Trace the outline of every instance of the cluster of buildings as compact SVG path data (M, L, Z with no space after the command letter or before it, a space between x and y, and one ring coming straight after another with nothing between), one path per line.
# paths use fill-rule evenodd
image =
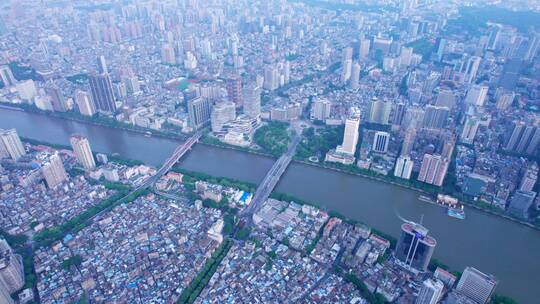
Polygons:
M7 151L17 151L17 155L13 152L0 159L0 211L0 225L3 230L13 234L19 234L31 231L35 232L61 224L112 195L114 191L108 189L101 185L92 183L81 175L70 176L65 169L77 166L77 161L80 151L57 150L44 146L23 146L15 130L3 131L3 136L9 135L9 140L2 141Z
M214 209L199 208L194 205L165 200L151 194L140 198L129 204L119 206L107 213L99 216L92 224L74 235L69 235L62 241L55 243L50 247L39 249L35 254L35 267L38 278L37 290L43 303L67 302L77 301L84 297L90 301L101 302L105 301L128 302L135 300L144 302L163 303L173 302L195 277L207 259L220 243L212 238L209 229L222 218L221 212Z

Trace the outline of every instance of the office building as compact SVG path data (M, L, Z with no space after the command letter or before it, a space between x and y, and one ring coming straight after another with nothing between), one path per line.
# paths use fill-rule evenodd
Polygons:
M79 163L87 170L93 170L96 166L94 158L88 139L82 136L78 135L70 136L70 143L73 149L75 155Z
M409 156L404 156L402 155L397 159L394 171L394 176L405 179L410 179L411 176L414 163Z
M79 111L81 115L88 116L92 116L96 114L97 113L96 108L91 96L88 92L82 91L78 91L76 94L75 101L77 105Z
M18 93L20 98L24 101L31 103L36 95L37 95L37 90L34 81L31 79L23 81L17 83L16 85L16 89Z
M448 169L449 163L447 159L439 155L434 155L426 153L423 158L418 178L419 181L438 186L442 186Z
M416 300L415 304L437 304L443 295L444 285L441 281L432 279L426 279L423 283Z
M318 98L312 101L311 115L310 115L312 120L324 121L328 118L330 117L331 111L331 102L326 99Z
M56 187L68 178L67 174L60 156L57 154L55 154L50 157L48 161L43 163L41 169L42 173L44 177L48 187L52 189Z
M336 148L336 152L341 153L352 156L355 154L358 141L359 133L360 120L360 116L358 112L355 112L346 120L345 125L344 136L342 144Z
M105 56L102 55L97 57L97 65L99 74L109 73L108 68L107 62L106 61Z
M371 100L369 107L369 112L368 121L372 123L384 124L388 124L391 110L391 103L380 100L375 98Z
M532 164L528 166L524 173L520 183L519 190L524 191L532 191L537 181L538 176L539 168L536 162L533 162Z
M372 151L376 153L386 153L388 149L388 147L390 140L390 134L386 132L380 131L379 131L375 133L375 134L372 146Z
M440 107L432 105L428 105L425 110L423 121L423 127L427 129L441 129L445 127L447 123L450 111L447 107Z
M0 150L4 151L3 153L5 157L6 151L13 160L18 160L22 156L26 155L26 152L22 143L15 129L4 130L0 129Z
M540 141L540 131L538 127L534 125L528 124L524 122L519 121L514 123L514 127L506 145L504 150L512 151L518 153L531 155L535 155Z
M17 82L9 66L7 65L3 65L1 66L0 67L0 78L5 87L10 87L16 85Z
M211 126L212 132L217 133L224 131L223 128L225 125L227 123L234 120L236 118L235 105L233 102L228 101L226 102L218 103L212 108L211 113Z
M251 118L259 118L261 111L261 87L256 84L257 83L253 83L245 86L243 90L243 111L245 115Z
M485 103L489 87L488 86L478 85L473 85L468 91L466 96L465 99L465 103L469 105L480 106L480 107L484 105Z
M401 234L396 247L395 254L397 258L407 265L421 271L426 271L432 255L437 244L435 239L428 235L428 229L419 224L411 222L407 222L401 225Z
M1 301L3 298L5 301L5 295L9 295L19 290L23 287L25 282L24 275L24 270L21 255L15 254L5 239L0 239L0 303L14 303L12 302L5 302Z
M196 97L190 100L189 100L187 105L188 109L189 123L192 128L197 129L201 128L209 122L211 114L210 103L206 98Z
M509 204L508 208L508 212L513 215L520 218L525 220L529 219L529 211L533 203L536 196L536 192L532 191L527 191L517 190L512 197Z
M472 267L467 267L464 271L457 285L456 290L465 296L473 300L477 303L482 304L488 303L496 287L497 283L496 279L491 275L485 274L476 269Z
M104 73L105 74L95 74L89 75L89 82L91 91L92 99L95 104L97 111L108 113L114 113L116 110L116 105L114 97L113 89L111 81L109 75Z
M464 124L461 134L460 138L461 142L468 144L472 144L473 142L480 124L480 120L475 117L468 116Z

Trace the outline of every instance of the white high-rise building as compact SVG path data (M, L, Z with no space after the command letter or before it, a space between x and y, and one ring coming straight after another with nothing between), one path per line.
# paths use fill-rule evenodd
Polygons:
M359 136L360 116L359 111L353 110L352 116L348 118L345 123L344 137L341 145L337 146L336 152L341 153L352 156L355 154Z
M52 189L56 187L68 178L62 161L59 155L55 154L50 157L49 161L43 164L41 168L42 173L47 183L48 187Z
M311 113L311 118L312 120L325 121L329 116L330 118L331 110L331 102L326 99L323 99L319 98L315 100L314 100L312 104Z
M426 279L423 283L422 287L416 300L415 304L437 304L443 293L444 285L440 280Z
M386 132L380 131L379 131L375 133L375 134L372 146L372 151L378 153L386 153L388 149L388 147L390 140L390 134Z
M361 38L359 44L359 60L364 60L368 59L371 42L369 39Z
M418 177L419 181L438 186L442 186L448 169L449 164L448 160L444 158L440 155L434 155L426 153L423 158L420 171Z
M359 85L360 74L361 72L361 68L360 64L355 62L352 66L351 76L350 81L350 88L354 90L354 89L358 89Z
M264 74L264 88L267 90L274 90L278 88L279 88L279 73L278 69L274 66L270 65L265 67Z
M460 138L462 142L468 144L472 144L473 142L480 124L479 120L475 117L467 117L466 121L465 121L463 129Z
M73 149L75 155L80 164L87 170L93 170L96 166L95 162L89 142L87 138L78 135L70 136L70 143Z
M254 83L245 86L243 90L243 100L244 104L243 106L244 114L252 118L259 118L261 111L261 88Z
M463 82L468 83L473 83L476 78L477 73L480 65L481 59L480 57L476 56L471 56L467 61L462 68L463 78Z
M495 289L497 282L493 276L485 274L476 269L472 267L467 267L464 271L458 283L456 290L469 298L480 304L483 304L488 302Z
M341 83L344 84L351 78L352 70L352 60L345 60L342 64L342 72L340 80L341 78Z
M8 154L14 160L18 160L22 156L26 155L26 152L22 143L15 129L4 130L0 129L0 150L5 152L1 154Z
M391 107L391 103L380 100L375 98L370 102L369 110L369 114L368 121L373 123L384 124L388 124L390 116Z
M409 156L404 156L402 155L397 159L396 164L394 171L394 175L397 177L405 179L410 179L411 176L414 163Z
M88 92L82 91L78 91L76 94L75 101L78 107L79 111L81 115L90 116L94 116L97 112L96 108L91 96Z
M489 86L477 85L473 85L468 91L465 99L465 103L471 105L479 106L483 106L485 102L487 95Z
M2 81L5 87L8 87L16 85L17 82L9 66L7 65L4 65L0 66L0 78Z
M19 82L16 84L16 88L20 98L27 102L32 103L32 102L34 98L37 94L37 90L35 84L33 80L29 79L24 81Z
M411 63L412 58L413 54L413 48L409 47L402 47L400 57L400 66L405 67L407 67L412 64Z
M223 131L223 126L227 123L234 120L236 117L235 108L235 104L232 102L227 101L227 102L218 103L212 108L211 115L211 124L212 132L217 133Z

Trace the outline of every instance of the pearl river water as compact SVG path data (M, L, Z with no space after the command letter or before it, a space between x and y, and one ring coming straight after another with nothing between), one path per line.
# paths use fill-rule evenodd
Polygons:
M289 194L317 205L327 210L332 210L359 221L395 237L399 237L401 222L397 215L417 222L423 215L423 223L437 241L434 257L448 265L452 270L461 271L467 266L473 266L484 272L494 274L500 282L495 292L512 297L521 303L536 303L540 297L540 289L537 285L540 280L540 231L470 208L466 208L467 219L460 220L449 217L443 208L419 200L419 192L386 183L300 163L293 162L287 170L278 185L276 191ZM51 143L69 145L69 135L80 134L88 137L94 151L110 154L117 153L124 158L139 160L157 167L172 153L179 141L101 126L61 119L40 114L1 108L0 113L0 128L16 128L20 136ZM189 170L259 184L275 159L245 152L198 144L180 162L180 167Z

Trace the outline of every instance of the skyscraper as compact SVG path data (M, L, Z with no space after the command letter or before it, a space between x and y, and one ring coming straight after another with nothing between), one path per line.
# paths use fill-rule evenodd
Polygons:
M437 304L443 293L444 285L441 281L432 279L428 279L423 282L422 287L416 300L415 304Z
M371 43L371 42L369 39L361 38L359 44L359 60L363 61L368 59Z
M106 56L100 55L102 56L98 56L97 61L98 71L100 74L109 73L107 63L105 57Z
M241 108L243 106L243 102L242 81L241 77L237 75L232 75L234 76L229 77L226 82L226 87L229 100L233 102L237 108Z
M15 129L4 130L0 129L0 145L2 146L0 149L6 151L13 160L18 160L22 156L26 155L26 152Z
M72 147L76 157L79 162L86 170L90 170L96 167L95 161L90 146L88 139L82 136L78 135L70 136L70 143Z
M176 63L176 57L174 49L171 45L167 44L165 44L162 46L161 53L161 59L162 63L171 65L175 65Z
M435 239L428 235L428 229L419 224L411 222L407 222L401 225L401 235L398 241L395 252L396 257L403 262L411 267L412 267L421 271L426 271L432 255L437 243Z
M508 212L517 217L524 219L529 219L529 211L533 203L536 196L536 192L532 191L527 191L517 190L512 197L509 204L508 208Z
M19 82L16 84L16 88L20 98L25 101L31 103L36 95L37 95L37 90L34 82L31 78L27 80Z
M88 92L82 91L78 91L76 94L75 101L79 110L80 114L87 116L92 116L96 114L96 108L91 96Z
M245 115L252 118L259 118L261 111L261 89L256 83L252 83L245 86L243 90L243 110Z
M14 86L16 83L17 82L9 66L7 65L3 65L1 66L0 67L0 78L2 81L5 87L7 87Z
M524 173L521 181L520 184L519 190L524 191L532 191L536 183L538 178L539 168L536 162L533 162L532 164L528 166Z
M476 56L472 56L466 60L463 64L461 68L461 72L463 77L462 79L464 83L473 83L476 78L477 73L480 65L481 59L480 57Z
M414 129L410 129L406 131L402 145L400 155L405 156L409 156L413 148L416 135L416 131Z
M14 253L9 245L6 240L2 238L0 241L0 302L4 304L2 296L6 294L8 295L17 291L21 289L24 285L24 271L21 256ZM6 303L14 303L9 301Z
M360 118L359 113L354 113L346 120L345 125L344 135L342 144L336 148L336 152L341 153L352 156L355 154L358 141L359 134Z
M462 142L468 144L472 144L473 142L480 124L478 119L475 117L468 116L464 124L462 132L460 137L461 141Z
M379 131L375 133L375 134L372 147L372 151L378 153L385 153L387 152L390 139L390 134L386 132L380 131Z
M394 171L394 176L405 179L410 179L410 178L414 164L414 163L409 156L404 156L402 155L397 159Z
M480 304L487 303L494 291L498 282L492 275L485 274L476 269L472 267L467 267L464 271L457 285L456 290Z
M47 87L45 90L48 96L50 96L53 109L58 112L65 112L68 110L65 98L64 96L58 87Z
M311 114L310 115L312 120L325 121L329 116L330 118L331 110L331 102L326 99L318 98L312 102Z
M540 128L534 125L528 124L524 122L520 121L516 121L513 128L512 133L504 149L515 152L532 155L535 154L536 151L540 142Z
M354 90L354 89L358 89L359 85L359 81L361 69L361 67L359 63L355 62L352 66L351 76L350 81L350 88Z
M419 181L438 186L442 186L447 172L449 163L447 159L444 158L439 155L434 155L425 153L423 158L420 171L418 177Z
M271 91L277 89L279 86L279 74L277 68L273 65L269 65L265 67L264 74L264 88Z
M473 85L468 91L465 99L465 103L471 105L479 106L483 106L485 103L489 87L488 86L478 85Z
M58 154L55 154L50 157L48 161L43 164L41 168L42 173L47 183L48 187L52 189L55 188L64 181L68 179L67 174L64 168L63 162Z
M110 78L108 74L104 73L105 74L95 74L89 75L89 80L92 97L98 111L108 113L114 113L116 110L116 104L115 102L112 84Z
M447 107L440 107L432 105L428 105L425 110L423 122L423 127L429 129L441 129L445 127L447 123L448 117L450 112Z
M222 102L215 105L214 106L211 111L211 126L212 132L217 133L223 131L223 126L228 122L232 121L236 118L235 107L235 103L228 101L226 102Z
M189 123L192 128L196 129L200 128L209 122L210 118L210 106L209 102L206 98L196 97L188 101L188 109Z

